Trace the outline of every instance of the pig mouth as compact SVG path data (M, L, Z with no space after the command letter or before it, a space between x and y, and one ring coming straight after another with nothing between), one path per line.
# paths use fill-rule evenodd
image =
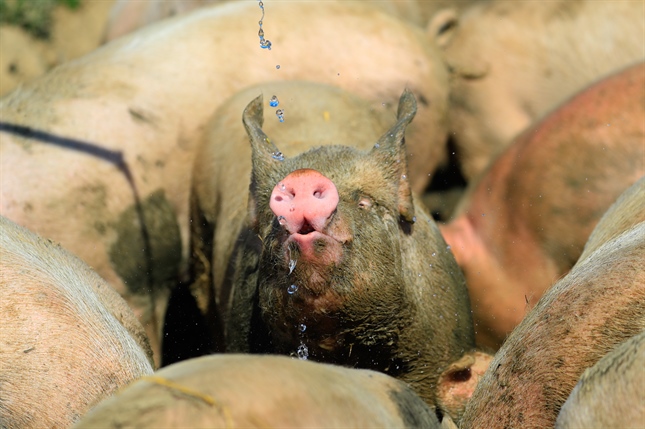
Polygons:
M299 232L290 234L284 242L283 247L285 251L285 261L289 264L293 261L309 264L314 266L327 267L334 265L341 265L344 253L343 248L346 241L338 239L330 235L315 230L307 231L300 230Z

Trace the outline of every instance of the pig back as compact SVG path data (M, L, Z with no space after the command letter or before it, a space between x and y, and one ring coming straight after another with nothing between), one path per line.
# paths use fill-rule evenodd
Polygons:
M559 412L555 425L556 429L595 427L640 428L645 421L645 347L645 330L617 346L594 365L585 371Z
M143 428L165 427L254 427L260 425L264 427L323 427L327 428L358 427L372 428L393 427L438 428L439 424L432 410L403 383L385 375L367 370L357 370L275 356L227 355L213 355L186 361L169 366L123 390L119 395L103 402L88 414L75 428L107 427L116 428L126 425Z
M585 369L593 365L617 345L645 330L645 223L641 221L632 225L626 222L627 230L616 233L583 259L579 260L569 273L549 289L527 316L512 332L491 363L467 407L461 427L542 427L553 426L559 411Z
M0 271L0 312L2 318L0 357L0 398L0 419L4 428L67 427L81 416L93 405L136 378L152 372L152 353L143 329L123 299L104 281L85 264L59 246L41 238L5 218L0 216L0 259L2 263Z

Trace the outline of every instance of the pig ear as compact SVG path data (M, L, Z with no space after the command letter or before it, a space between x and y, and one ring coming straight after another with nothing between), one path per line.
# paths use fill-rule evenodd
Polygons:
M275 145L264 132L261 127L263 123L263 95L260 95L248 104L243 113L243 123L250 140L252 151L252 170L249 197L249 213L251 226L255 228L257 224L257 216L258 210L257 203L259 189L272 189L273 185L270 183L271 173L275 168L275 164L283 161L284 157Z
M458 421L461 419L467 404L471 397L477 385L489 366L494 356L479 350L474 350L461 357L458 361L454 362L447 367L440 376L437 387L437 404L442 413L449 415L453 420Z
M398 190L397 194L398 202L398 208L401 218L410 223L414 222L414 208L410 184L407 169L407 160L404 137L406 128L415 116L417 110L417 106L415 98L411 91L406 88L400 98L398 107L397 118L397 122L387 133L382 136L372 150L372 154L382 159L386 166L386 169L392 171L395 181L398 185Z

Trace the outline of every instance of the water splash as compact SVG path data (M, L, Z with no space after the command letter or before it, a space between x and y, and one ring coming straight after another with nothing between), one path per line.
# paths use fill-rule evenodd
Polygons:
M264 31L262 27L265 12L264 9L264 5L262 1L259 1L258 5L262 11L262 16L259 22L258 21L259 26L258 37L259 35L260 42L260 46L262 49L266 49L271 50L272 45L270 41L264 37Z
M276 111L276 115L278 118L280 122L284 122L284 110L282 109L277 109Z
M284 154L283 156L282 152L278 151L279 152L275 152L272 154L272 158L277 160L282 161L284 160Z
M308 347L303 343L301 342L296 351L296 354L299 360L307 360L309 355Z
M276 95L273 95L269 101L269 105L272 107L276 107L279 105L279 101Z
M294 284L291 284L287 289L287 293L290 295L292 295L298 290L298 286Z

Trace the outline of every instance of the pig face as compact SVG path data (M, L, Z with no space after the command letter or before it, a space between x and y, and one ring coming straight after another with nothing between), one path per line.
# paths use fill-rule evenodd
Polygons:
M404 140L405 129L415 115L416 103L411 93L405 90L399 104L398 121L367 153L343 146L326 146L313 149L293 158L285 158L262 130L262 96L258 97L245 110L243 120L253 148L253 165L249 204L251 225L263 243L259 263L259 302L261 317L269 330L273 345L278 352L294 352L299 345L317 360L360 359L363 351L375 357L376 345L394 345L401 327L395 322L408 307L403 289L404 262L401 257L401 236L410 235L415 220L413 204L407 174ZM382 356L371 358L375 366Z

